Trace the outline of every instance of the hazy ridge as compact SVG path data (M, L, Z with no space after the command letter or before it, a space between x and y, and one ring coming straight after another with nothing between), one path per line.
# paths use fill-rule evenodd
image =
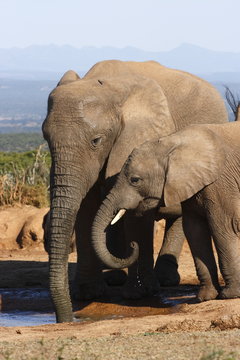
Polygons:
M70 69L76 70L81 77L92 65L98 61L106 59L133 60L138 61L155 60L167 66L191 72L204 78L214 84L224 97L225 85L229 86L235 94L240 92L240 53L218 52L188 44L184 44L168 52L149 52L131 47L127 47L122 49L111 47L98 48L94 47L86 47L78 49L68 45L62 46L51 45L45 46L32 46L25 48L0 49L0 133L18 132L40 132L42 122L46 114L48 93L53 89L64 72Z
M44 76L49 76L53 71L57 77L61 73L71 68L81 72L85 72L94 64L99 61L107 59L132 60L138 61L155 60L167 66L180 69L199 74L228 73L240 73L240 53L214 51L189 44L182 44L181 46L166 52L154 52L146 51L132 47L119 48L111 47L101 47L103 48L90 47L76 48L69 45L60 46L52 45L34 45L24 48L20 48L0 49L0 73L21 72L42 72Z

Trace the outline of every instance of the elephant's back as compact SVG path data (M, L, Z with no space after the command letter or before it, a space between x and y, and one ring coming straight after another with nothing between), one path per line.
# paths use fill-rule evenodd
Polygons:
M202 79L190 73L161 66L155 75L155 79L161 87L167 99L170 111L176 126L177 131L178 130L188 125L198 123L224 123L228 121L228 115L224 100L218 91L213 85ZM152 77L152 72L146 72L147 76Z
M138 73L154 80L160 85L167 99L170 111L178 130L189 124L200 123L225 123L228 119L228 115L223 98L215 87L207 81L187 72L166 67L154 61L137 64ZM134 67L134 63L128 62L128 67Z
M84 77L86 79L90 79L97 78L101 79L101 77L106 78L116 77L118 76L127 74L131 72L127 65L127 62L122 61L118 60L104 60L106 61L101 61L97 63L88 71Z
M98 77L116 77L129 74L133 75L134 74L139 75L156 80L157 74L158 72L161 78L162 72L166 71L166 67L155 61L145 61L141 62L133 61L109 60L105 60L97 63L87 72L84 78L90 79Z
M222 138L229 146L233 146L239 148L240 150L240 121L232 121L234 122L229 122L225 124L206 124L205 126L211 130L216 134Z
M93 66L85 76L85 79L118 77L139 75L156 81L161 88L168 101L169 108L177 130L182 128L190 124L199 123L222 123L228 121L228 116L224 101L217 89L206 81L190 73L179 70L168 68L155 61L137 62L132 61L106 60L98 63Z

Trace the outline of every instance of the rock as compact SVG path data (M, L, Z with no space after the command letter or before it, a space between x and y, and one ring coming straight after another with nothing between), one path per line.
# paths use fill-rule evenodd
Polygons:
M24 224L18 236L17 241L20 247L24 248L32 246L36 247L43 244L43 239L44 233L42 225L44 216L45 216L49 209L47 208L43 208L41 209L36 209L36 212L32 215L27 218L26 219Z
M31 246L39 247L39 243L43 248L43 234L42 225L43 217L49 209L45 208L39 209L35 207L26 205L22 206L17 206L12 207L5 207L0 209L0 249L15 250L13 249L25 248Z

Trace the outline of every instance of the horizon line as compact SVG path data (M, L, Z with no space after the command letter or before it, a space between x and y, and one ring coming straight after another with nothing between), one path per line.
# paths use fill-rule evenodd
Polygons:
M69 47L78 50L91 48L96 49L103 49L110 48L119 50L132 49L139 50L148 53L167 53L173 51L177 49L182 48L187 46L213 52L235 53L240 53L240 51L228 50L216 50L205 47L191 43L185 42L182 43L168 50L147 50L132 45L128 45L121 47L117 47L113 45L105 45L101 46L91 45L84 45L80 47L70 44L59 44L53 43L37 44L33 44L35 43L25 46L16 46L4 47L0 47L0 50L14 50L12 49L23 50L28 49L32 47L53 47L60 48Z

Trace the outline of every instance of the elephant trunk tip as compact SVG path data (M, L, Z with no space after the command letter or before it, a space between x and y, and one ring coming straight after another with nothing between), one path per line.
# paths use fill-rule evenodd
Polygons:
M137 243L138 242L133 241L130 243L130 247L134 249L134 255L136 251L137 252L138 252L137 256L138 254L139 256L139 247ZM133 254L132 255L133 257Z

